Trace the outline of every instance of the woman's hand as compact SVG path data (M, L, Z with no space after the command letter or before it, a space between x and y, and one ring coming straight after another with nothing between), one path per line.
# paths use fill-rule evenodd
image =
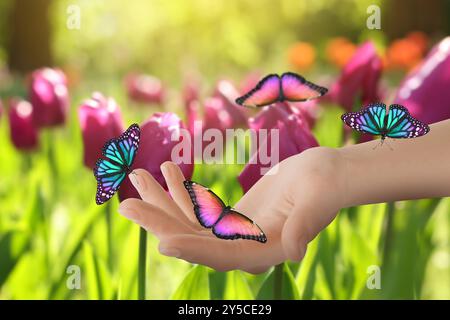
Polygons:
M333 149L319 147L311 149L283 161L273 168L248 191L235 206L236 210L250 217L260 226L269 240L264 244L248 240L224 240L216 238L211 231L202 227L195 216L192 203L183 183L185 179L177 165L168 161L162 165L161 169L168 186L171 197L167 194L148 172L139 168L130 175L130 179L143 200L129 199L122 202L119 209L120 213L156 235L160 241L159 249L162 254L179 258L194 263L206 265L220 271L239 269L253 273L259 273L288 259L298 261L302 259L305 253L307 244L325 227L332 221L343 204L345 195L344 166L340 153Z

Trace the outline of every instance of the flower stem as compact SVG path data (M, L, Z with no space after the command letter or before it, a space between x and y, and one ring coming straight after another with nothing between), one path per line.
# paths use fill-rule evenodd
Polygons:
M283 273L284 263L278 264L280 265L275 266L274 273L274 279L273 294L274 300L281 300L282 298L282 291Z
M139 239L139 246L138 269L138 300L145 300L146 296L146 263L147 241L147 234L146 230L140 227Z
M114 254L112 236L112 205L110 201L108 201L105 206L105 215L107 231L107 240L108 260L108 266L112 274L113 271L114 259Z

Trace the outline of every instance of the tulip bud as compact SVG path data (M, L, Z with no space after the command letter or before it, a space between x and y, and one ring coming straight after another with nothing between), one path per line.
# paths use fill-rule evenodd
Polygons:
M129 99L133 101L138 103L149 104L163 104L165 96L165 91L161 81L157 78L149 75L141 74L131 74L126 77L125 82Z
M62 71L58 69L45 68L37 70L32 73L29 93L30 97L30 101L33 106L33 120L38 127L48 127L61 125L65 123L69 106L69 100L66 77Z
M220 98L223 103L223 107L230 116L230 128L242 127L247 125L247 111L244 107L240 106L235 103L235 99L240 96L239 92L230 81L224 80L220 80L217 84L214 94L214 97Z
M136 157L133 164L132 169L141 168L147 170L167 191L167 186L160 170L160 165L166 161L174 161L177 159L172 159L172 151L174 147L180 143L180 140L172 138L180 133L180 129L184 128L182 121L176 114L168 112L163 113L156 113L147 120L144 124L140 126L141 132L139 147ZM120 200L122 201L128 198L139 198L139 195L127 177L120 187L119 194ZM186 179L190 179L192 175L194 166L193 155L193 149L191 146L191 156L188 162L178 164Z
M366 42L357 49L350 60L345 66L339 79L333 86L330 92L330 99L342 106L348 111L352 111L353 108L357 103L359 108L361 104L365 105L370 103L379 101L379 97L378 84L382 69L382 61L376 51L375 47L372 42Z
M78 115L81 129L84 148L84 163L87 167L92 169L94 167L97 160L101 155L102 149L105 143L109 140L120 135L124 130L122 118L119 107L113 98L106 98L100 93L97 92L92 94L92 97L84 102L78 109Z
M428 55L421 64L404 79L398 90L394 103L401 104L408 108L412 115L421 121L430 124L450 118L450 93L449 89L450 83L450 37L445 37L440 43L436 44Z
M27 101L16 98L14 98L9 101L9 111L10 133L11 139L16 148L20 150L27 151L35 149L38 147L38 131L33 121L33 106Z
M254 118L249 119L249 127L255 130L268 130L267 137L264 142L260 139L256 142L258 148L256 153L252 155L250 160L238 177L239 182L246 193L263 175L263 168L270 169L260 161L262 154L266 155L271 150L278 150L278 154L276 158L281 161L289 157L302 152L309 148L318 146L318 142L311 132L307 123L301 114L294 111L286 104L276 104L278 105L266 107ZM270 129L278 129L278 140L272 136ZM278 144L278 148L272 148L274 143ZM271 163L271 166L276 165L276 163Z

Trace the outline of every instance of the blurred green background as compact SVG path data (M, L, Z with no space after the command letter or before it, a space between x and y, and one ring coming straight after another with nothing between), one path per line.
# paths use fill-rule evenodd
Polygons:
M332 38L343 37L356 45L370 38L384 54L392 41L412 31L423 31L432 42L449 34L450 6L448 1L338 1L260 0L225 1L101 0L1 0L0 5L0 67L9 69L13 77L0 78L1 99L14 95L26 95L25 76L36 67L60 66L70 78L71 114L67 126L41 134L41 149L31 154L17 151L10 142L8 125L4 116L0 120L0 299L137 299L137 269L138 227L118 214L112 216L112 245L107 242L107 223L103 208L94 204L95 181L91 172L82 166L82 142L75 108L94 91L98 90L118 100L127 123L141 122L160 107L142 109L130 108L122 78L132 70L156 75L171 89L166 108L183 116L180 89L185 79L191 75L201 79L204 93L210 92L217 79L228 78L238 84L249 73L256 71L261 73L278 72L294 68L309 76L329 81L338 75L341 66L331 63L327 47ZM342 210L337 219L310 244L304 260L300 264L288 263L283 268L283 299L450 299L450 199L427 199L389 204L380 204ZM147 299L187 298L238 299L273 298L273 272L255 276L238 271L223 273L162 256L157 252L157 240L150 234L148 253ZM233 204L243 194L235 178L242 169L242 165L211 166L197 165L192 180L203 182ZM328 107L313 130L321 145L337 147L341 144L342 124L335 120L343 111L339 109ZM296 63L290 57L291 46L299 41L306 42L314 52L312 61ZM67 265L79 265L82 271L81 290L67 290ZM367 7L377 3L381 9L381 30L366 29ZM382 287L379 291L366 288L369 265L381 266ZM80 29L67 29L68 9L71 5L79 6L81 15ZM392 70L383 75L383 79L393 91L407 70ZM111 209L116 213L118 203L114 198ZM49 162L49 150L53 150L53 162Z

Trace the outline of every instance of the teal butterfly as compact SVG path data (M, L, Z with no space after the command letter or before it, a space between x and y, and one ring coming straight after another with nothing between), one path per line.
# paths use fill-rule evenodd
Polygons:
M132 124L120 137L109 140L104 146L102 154L106 159L101 159L97 160L94 170L94 175L97 180L97 184L96 203L99 205L103 204L111 198L119 188L121 184L129 173L139 147L140 135L140 127L136 124Z
M357 112L350 112L342 115L341 119L350 127L358 131L374 135L380 135L382 141L387 137L396 139L401 138L414 138L422 136L428 133L430 130L429 126L412 117L407 109L403 106L396 104L390 105L388 114L386 109L386 105L382 103L375 103L373 104L369 104L364 110Z

